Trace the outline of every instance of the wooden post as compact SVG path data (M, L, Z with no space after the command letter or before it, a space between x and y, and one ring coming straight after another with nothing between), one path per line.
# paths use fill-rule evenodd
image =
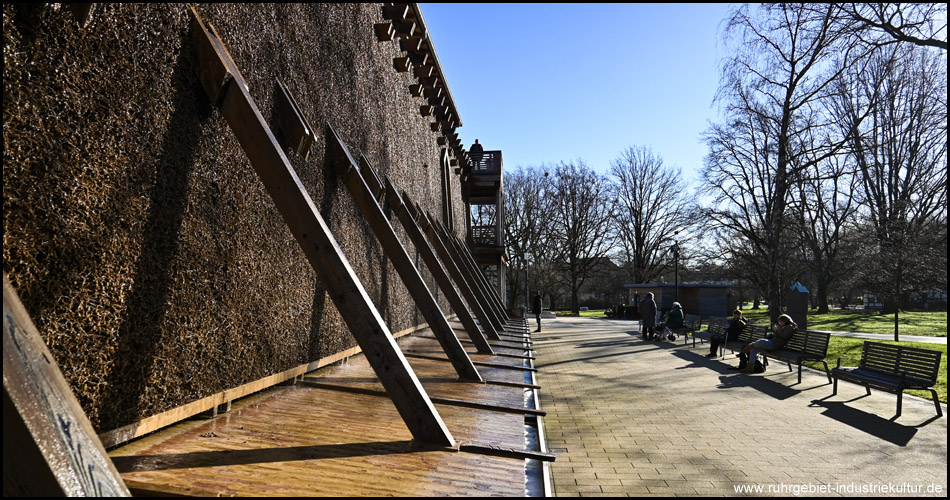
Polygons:
M499 311L499 307L496 303L496 299L491 293L491 287L477 265L471 257L466 251L465 246L434 222L434 226L442 238L447 242L446 245L456 253L458 260L462 263L462 267L468 271L470 278L476 285L483 295L486 308L494 318L498 328L502 331L505 321Z
M488 354L494 354L490 345L476 323L474 318L466 306L465 302L459 292L453 286L447 271L438 258L419 227L409 214L398 192L387 177L385 179L387 203L397 217L439 285L479 353Z
M343 180L363 216L366 220L412 296L432 331L460 377L465 380L482 381L481 377L459 341L392 227L360 172L359 168L335 130L328 123L327 128L327 153L338 173Z
M435 232L452 254L469 281L476 290L480 293L483 306L492 318L493 323L498 331L504 331L503 322L494 303L494 299L490 294L489 288L485 279L481 272L477 267L464 252L464 247L461 246L458 241L428 215L423 214ZM421 212L421 208L417 207L417 209Z
M248 157L252 165L347 325L413 436L416 440L453 447L455 442L388 329L293 169L249 93L242 76L212 27L206 28L194 8L190 6L199 59L199 78L213 103L220 103L220 110Z
M4 273L3 283L3 496L131 496L89 421L16 293Z
M480 290L472 280L467 270L459 261L452 248L442 240L435 228L424 214L411 200L405 199L405 206L409 209L412 216L425 232L430 242L436 250L462 291L466 294L469 304L475 313L487 335L490 339L499 340L498 332L503 331L486 307L485 299Z
M375 199L380 200L385 196L389 206L394 212L445 294L480 354L495 354L465 304L461 294L452 285L450 275L447 271L448 263L444 266L434 252L432 247L427 241L423 231L409 212L401 196L388 177L384 181L380 179L375 170L364 156L360 158L359 167L367 184ZM460 291L465 285L464 281L458 284Z
M501 320L508 320L507 314L504 310L504 306L497 292L481 271L471 252L462 240L456 237L449 235L447 230L438 225L444 236L452 241L462 259L469 266L486 293L494 310Z

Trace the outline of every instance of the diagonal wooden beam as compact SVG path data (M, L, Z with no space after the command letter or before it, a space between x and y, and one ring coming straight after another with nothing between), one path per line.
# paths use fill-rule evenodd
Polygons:
M497 310L481 272L467 260L465 255L454 239L436 223L429 215L422 212L421 208L417 207L421 216L449 251L473 288L479 293L483 307L489 315L496 330L502 332L504 323Z
M437 224L445 238L449 239L456 248L461 258L472 270L478 281L485 290L486 295L490 299L490 303L502 322L506 323L509 318L505 312L503 302L494 287L484 275L470 250L467 246L460 238L450 235L448 231L441 226Z
M459 291L453 286L448 272L439 260L422 231L416 223L410 216L398 192L388 177L384 179L386 195L386 201L389 207L393 211L439 285L479 353L486 354L495 354L465 303ZM372 168L367 161L364 165L368 168Z
M482 378L464 349L455 334L389 222L386 216L363 177L357 164L335 130L328 124L326 128L327 155L347 187L361 213L370 226L385 253L402 279L443 350L448 357L460 378L467 380L482 382Z
M202 22L194 8L190 7L193 31L197 45L199 79L212 102L220 105L220 110L248 157L250 162L328 293L413 436L418 441L453 447L455 442L360 282L263 118L239 72L214 29Z
M427 219L415 206L405 193L403 197L404 204L409 214L424 232L428 240L447 269L477 318L487 337L493 340L498 340L501 329L497 327L490 314L486 310L483 304L484 298L471 281L468 275L459 264L453 254L437 234Z
M482 297L484 307L491 317L496 328L499 332L504 331L505 322L502 318L494 299L490 292L490 286L476 264L472 265L466 258L461 247L459 247L458 240L453 236L430 214L426 213L424 215L446 246L452 252L463 271L467 273L470 281L474 284L473 286L479 291Z
M102 444L26 310L4 273L3 282L3 496L132 496L108 456Z
M478 276L490 295L493 299L493 304L495 304L503 320L510 319L505 311L504 304L496 288L488 279L481 270L481 266L477 263L471 250L460 237L456 236L452 238L461 253L474 269L478 271ZM448 235L448 232L443 226L442 231Z

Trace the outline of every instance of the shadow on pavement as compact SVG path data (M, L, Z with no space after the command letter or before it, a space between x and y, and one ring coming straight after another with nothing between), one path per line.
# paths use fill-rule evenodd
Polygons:
M847 425L883 440L899 446L906 446L918 431L917 427L909 427L851 406L847 404L868 396L864 395L847 401L825 401L832 396L830 395L825 398L814 400L809 406L826 408L821 414L834 420ZM920 425L925 425L938 417L934 417Z

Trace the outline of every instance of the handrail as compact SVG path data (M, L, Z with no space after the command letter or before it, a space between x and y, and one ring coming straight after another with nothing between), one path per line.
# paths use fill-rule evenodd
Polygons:
M500 149L491 151L475 152L469 151L469 157L471 169L470 173L476 175L493 174L501 173L502 163L502 157Z

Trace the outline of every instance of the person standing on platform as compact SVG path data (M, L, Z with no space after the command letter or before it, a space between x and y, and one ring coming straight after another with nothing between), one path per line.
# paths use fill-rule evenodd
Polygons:
M537 321L537 328L536 332L540 332L541 330L542 298L540 292L536 292L533 300L532 309L532 313L536 315Z

